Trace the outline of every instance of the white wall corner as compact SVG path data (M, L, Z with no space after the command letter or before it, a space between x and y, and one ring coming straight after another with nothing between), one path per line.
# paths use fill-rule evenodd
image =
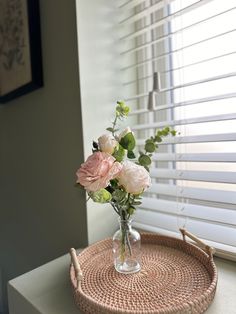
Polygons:
M84 158L86 159L91 153L92 141L97 139L100 135L106 132L105 130L110 124L114 110L116 101L123 98L121 85L120 54L118 40L118 11L114 1L106 0L77 0L77 17L78 39L79 63L80 80L82 111L83 134L84 146ZM118 226L116 218L110 205L105 206L88 201L87 206L88 234L89 244L112 235Z

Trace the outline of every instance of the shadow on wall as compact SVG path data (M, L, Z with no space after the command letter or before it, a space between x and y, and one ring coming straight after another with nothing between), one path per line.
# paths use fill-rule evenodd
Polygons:
M3 281L2 274L2 270L0 267L0 313L3 313Z
M44 87L33 92L13 100L0 108L0 214L0 267L2 271L0 275L0 295L4 297L0 301L0 310L7 310L7 281L17 276L66 253L71 246L78 247L87 246L87 226L85 193L74 188L75 171L83 161L83 147L79 84L75 1L58 0L56 9L54 1L40 0L43 63L44 75Z

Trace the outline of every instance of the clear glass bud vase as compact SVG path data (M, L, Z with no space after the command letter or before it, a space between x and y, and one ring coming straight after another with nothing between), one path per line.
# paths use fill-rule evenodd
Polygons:
M121 273L125 274L129 274L137 272L141 269L140 261L141 255L141 238L139 232L132 228L132 219L123 220L119 218L120 229L114 234L113 239L113 249L114 265L116 270Z

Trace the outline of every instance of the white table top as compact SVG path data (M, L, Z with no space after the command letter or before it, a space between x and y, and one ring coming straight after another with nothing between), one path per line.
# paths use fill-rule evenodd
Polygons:
M70 260L69 253L44 265L34 270L14 279L9 282L8 289L9 309L11 314L80 314L79 310L75 307L69 279L69 268ZM217 258L215 260L219 273L218 285L214 301L206 312L208 314L236 314L236 263Z

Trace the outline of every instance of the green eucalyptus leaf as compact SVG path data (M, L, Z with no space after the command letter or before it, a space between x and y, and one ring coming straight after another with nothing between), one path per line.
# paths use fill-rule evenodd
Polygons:
M127 210L127 212L130 216L134 214L135 210L136 210L134 206L130 206Z
M103 203L107 203L111 200L112 196L111 196L110 192L105 189L101 189L101 190L94 192L89 192L88 194L90 197L94 202Z
M119 202L123 202L122 201L126 200L127 196L127 193L126 192L119 189L117 189L112 193L112 197L115 201Z
M133 205L137 205L136 206L143 204L142 203L141 201L135 201L134 200Z
M144 165L143 166L149 173L150 171L150 170L148 166Z
M134 136L132 132L127 133L124 137L122 137L120 141L120 145L125 149L129 151L132 151L135 147L136 144Z
M128 151L127 156L129 159L133 159L136 158L136 157L133 151Z
M151 163L152 162L150 157L147 155L144 155L140 156L138 160L141 165L144 166L149 166Z
M93 142L93 148L97 150L98 148L98 143L94 141Z
M145 148L146 152L151 153L153 153L155 151L156 147L154 142L148 142L145 144Z
M155 138L155 142L162 142L162 139L160 135L156 135Z
M111 127L106 128L107 131L114 132L114 129Z
M113 157L119 162L121 162L123 159L125 155L125 150L119 143L118 148L117 150L116 148L113 154Z
M170 130L170 128L169 127L165 127L162 131L163 136L167 136L169 134Z
M118 187L118 183L116 179L112 179L111 181L110 179L110 184L112 188L114 188Z

